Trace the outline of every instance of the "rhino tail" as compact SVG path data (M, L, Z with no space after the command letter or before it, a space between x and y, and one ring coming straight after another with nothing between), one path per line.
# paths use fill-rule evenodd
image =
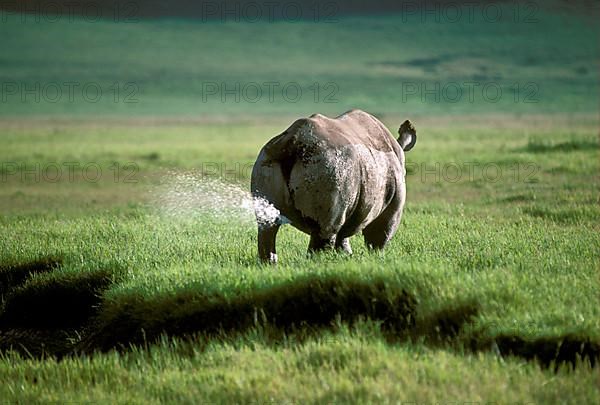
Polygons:
M398 131L399 136L398 141L403 150L406 152L410 151L416 143L417 138L417 134L416 129L414 125L410 120L406 120L400 127Z

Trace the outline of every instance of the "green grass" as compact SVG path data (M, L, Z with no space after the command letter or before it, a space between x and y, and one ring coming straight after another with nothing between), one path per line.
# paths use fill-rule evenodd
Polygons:
M597 45L598 25L583 14L560 15L553 7L541 7L535 24L514 23L428 24L398 15L341 18L339 23L218 24L186 20L144 20L134 24L68 22L23 24L13 15L0 25L4 51L0 57L0 83L15 82L27 86L68 81L97 83L107 90L114 82L138 84L138 102L129 104L103 97L100 102L23 102L12 96L0 103L0 400L12 402L183 403L348 402L369 403L595 403L600 394L597 383L600 342L599 278L600 236ZM258 265L253 214L225 198L237 188L248 190L250 169L261 146L300 116L316 112L338 114L354 106L378 114L393 132L408 117L415 123L419 136L416 148L407 154L407 204L399 231L383 253L368 252L360 236L352 238L353 257L327 253L307 258L308 237L288 226L278 233L278 267ZM298 82L308 96L295 103L202 102L202 83L207 80L228 84L271 81ZM498 83L504 90L502 100L453 103L400 94L404 83L432 86L473 80ZM338 83L337 103L315 102L308 85ZM538 84L537 103L515 102L512 85ZM186 199L187 191L210 199Z
M136 183L115 182L111 172L95 184L78 177L54 183L22 179L20 171L8 173L2 189L0 262L4 264L0 344L5 351L0 362L1 396L10 400L115 400L136 402L204 399L215 401L338 401L534 401L590 402L598 394L590 364L597 356L600 339L600 314L596 304L599 250L598 165L594 118L522 117L489 116L478 120L456 116L449 130L446 121L416 120L420 143L409 154L408 201L400 231L382 255L368 252L359 237L353 238L353 257L328 254L306 258L307 235L285 226L278 241L280 264L275 268L257 265L255 231L250 213L230 217L186 210L174 215L165 212L157 198L175 178L171 170L190 171L208 161L228 165L251 163L259 146L286 125L282 123L164 124L160 127L118 121L102 126L74 123L5 125L5 145L0 160L28 163L98 162L105 171L114 163L136 162ZM473 172L454 182L425 170L423 164L443 167L451 161ZM493 181L486 177L485 167L498 167L503 174ZM565 118L571 126L568 132L554 130ZM484 122L506 123L508 128L489 128ZM584 145L540 150L540 145ZM235 181L245 188L249 179L242 173ZM387 116L390 127L399 119ZM62 356L60 363L47 356Z

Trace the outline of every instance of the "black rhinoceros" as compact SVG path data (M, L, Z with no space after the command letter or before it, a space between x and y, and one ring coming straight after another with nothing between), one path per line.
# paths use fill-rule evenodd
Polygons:
M412 123L407 120L399 128L399 139L395 139L384 125L375 117L361 110L352 110L333 119L319 114L296 120L286 131L270 140L261 150L252 170L251 189L254 199L272 204L279 212L276 220L264 221L257 207L259 257L262 261L276 262L276 236L279 228L286 219L296 228L310 235L309 252L330 248L336 248L352 253L348 238L362 231L366 244L371 248L382 249L395 233L399 225L406 195L405 180L405 152L410 150L416 143L416 131Z

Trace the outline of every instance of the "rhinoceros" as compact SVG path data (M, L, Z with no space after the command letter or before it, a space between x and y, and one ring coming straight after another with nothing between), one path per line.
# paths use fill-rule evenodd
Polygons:
M253 167L251 179L251 190L255 200L266 201L279 211L276 220L265 221L256 207L258 224L258 253L261 261L276 263L276 235L281 225L288 222L296 228L310 235L309 252L335 248L351 254L350 237L362 231L366 245L373 249L383 249L398 229L406 197L405 176L405 152L411 150L416 142L416 129L408 119L400 126L398 139L394 138L382 122L369 113L354 109L332 119L319 113L297 120L284 132L270 140L261 150Z

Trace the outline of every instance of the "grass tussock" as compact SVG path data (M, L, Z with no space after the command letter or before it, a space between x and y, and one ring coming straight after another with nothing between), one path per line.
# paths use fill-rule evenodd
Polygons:
M0 295L4 295L10 290L26 282L29 277L34 274L45 273L50 272L61 266L63 262L62 258L54 256L47 256L32 261L21 263L12 263L0 265Z
M307 277L292 282L243 294L233 298L216 295L204 296L176 295L141 303L134 298L135 302L121 302L118 307L105 308L96 331L90 335L82 345L83 350L97 349L106 350L119 346L157 340L162 334L178 336L199 332L204 334L237 333L259 325L266 325L286 331L328 327L337 319L351 323L362 317L380 321L387 330L403 330L414 325L417 305L417 299L403 288L382 281L370 282L341 277L331 277L324 279L316 277Z
M588 337L574 334L568 334L556 336L544 336L536 338L524 337L514 334L507 334L491 335L485 332L477 331L469 328L479 314L479 307L475 301L451 304L428 315L419 321L414 329L408 333L412 340L419 340L433 347L446 347L475 352L492 352L503 358L515 357L530 361L536 362L543 368L553 368L556 372L562 365L568 365L574 368L581 363L587 363L593 368L600 360L600 343Z
M450 343L460 335L465 326L473 322L478 315L480 310L478 303L472 300L469 300L464 302L448 303L443 307L426 314L419 319L414 329L410 331L408 335L412 339L424 340L430 345L438 346Z

